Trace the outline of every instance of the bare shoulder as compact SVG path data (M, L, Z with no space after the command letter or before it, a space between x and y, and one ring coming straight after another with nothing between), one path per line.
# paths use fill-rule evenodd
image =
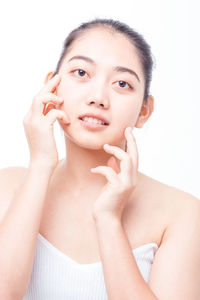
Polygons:
M148 176L144 175L144 181L145 179L148 194L151 194L151 198L155 208L156 207L160 208L160 211L168 217L168 225L172 224L181 218L190 219L198 217L200 218L200 200L191 194L187 192L181 190L177 188L158 181Z
M27 168L23 167L13 166L15 167L10 167L4 168L0 170L0 222L2 218L2 217L9 206L15 193L20 185L26 172Z
M28 168L15 166L14 167L10 167L4 168L0 170L0 184L1 190L7 189L8 188L12 190L15 189L15 188L21 180L23 176L24 176L27 169Z
M153 207L151 211L156 212L154 215L154 225L153 229L162 225L163 219L167 220L165 229L164 231L157 251L154 260L149 281L149 285L160 300L163 296L166 299L176 299L178 294L180 299L198 299L199 292L200 256L200 200L191 194L172 186L167 185L150 178L145 178L148 187L148 191L151 191L151 204Z

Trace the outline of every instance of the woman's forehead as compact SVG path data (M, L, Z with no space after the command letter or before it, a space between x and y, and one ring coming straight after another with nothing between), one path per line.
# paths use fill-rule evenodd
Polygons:
M133 44L125 36L120 33L114 33L109 31L105 29L95 29L97 28L88 30L80 35L73 43L71 47L70 51L67 52L65 59L68 61L72 56L77 55L84 55L94 60L97 64L102 62L110 64L121 64L130 66L132 64L133 66L138 65L139 68L141 68L140 59L138 55L137 51Z
M98 50L95 48L105 49L112 48L117 46L117 48L114 48L115 52L119 49L124 50L124 46L130 50L134 51L135 49L134 45L131 42L124 34L116 32L111 32L110 30L106 29L95 28L93 29L87 29L85 32L81 33L73 43L72 48L86 48Z

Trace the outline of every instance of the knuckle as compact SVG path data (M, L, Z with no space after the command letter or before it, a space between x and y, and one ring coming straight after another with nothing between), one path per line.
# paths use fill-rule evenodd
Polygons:
M61 114L62 116L66 117L67 116L65 112L60 110L58 110Z
M51 108L51 109L47 114L46 116L54 116L56 112L56 109L55 108Z
M64 100L60 97L54 94L50 94L53 96L51 96L53 100L60 102Z
M63 111L56 109L54 109L54 110L58 117L62 117L61 118L65 115Z
M47 99L51 99L55 97L55 95L51 93L47 92L49 93L45 93L43 96L43 98Z

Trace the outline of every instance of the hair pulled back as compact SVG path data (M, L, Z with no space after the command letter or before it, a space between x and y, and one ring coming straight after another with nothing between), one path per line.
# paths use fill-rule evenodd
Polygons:
M138 55L143 69L145 84L144 97L143 101L147 101L149 94L150 85L152 78L153 60L150 46L145 40L142 35L124 23L116 20L110 19L95 18L94 20L87 22L81 23L81 25L73 30L69 34L66 38L63 45L63 49L55 70L54 75L57 74L62 63L63 59L72 46L74 41L81 36L81 34L90 29L99 27L104 28L113 32L113 33L117 32L122 34L129 39L129 41L133 44L136 49Z

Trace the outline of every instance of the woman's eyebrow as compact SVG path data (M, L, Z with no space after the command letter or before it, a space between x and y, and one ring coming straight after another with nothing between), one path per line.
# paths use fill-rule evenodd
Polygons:
M137 78L137 79L140 83L140 80L136 72L131 69L130 69L126 67L121 66L117 66L113 68L113 71L118 72L126 72L132 75ZM95 65L97 64L90 58L86 56L81 55L78 55L74 56L67 61L70 62L72 60L76 59L80 59L84 60L89 63Z

